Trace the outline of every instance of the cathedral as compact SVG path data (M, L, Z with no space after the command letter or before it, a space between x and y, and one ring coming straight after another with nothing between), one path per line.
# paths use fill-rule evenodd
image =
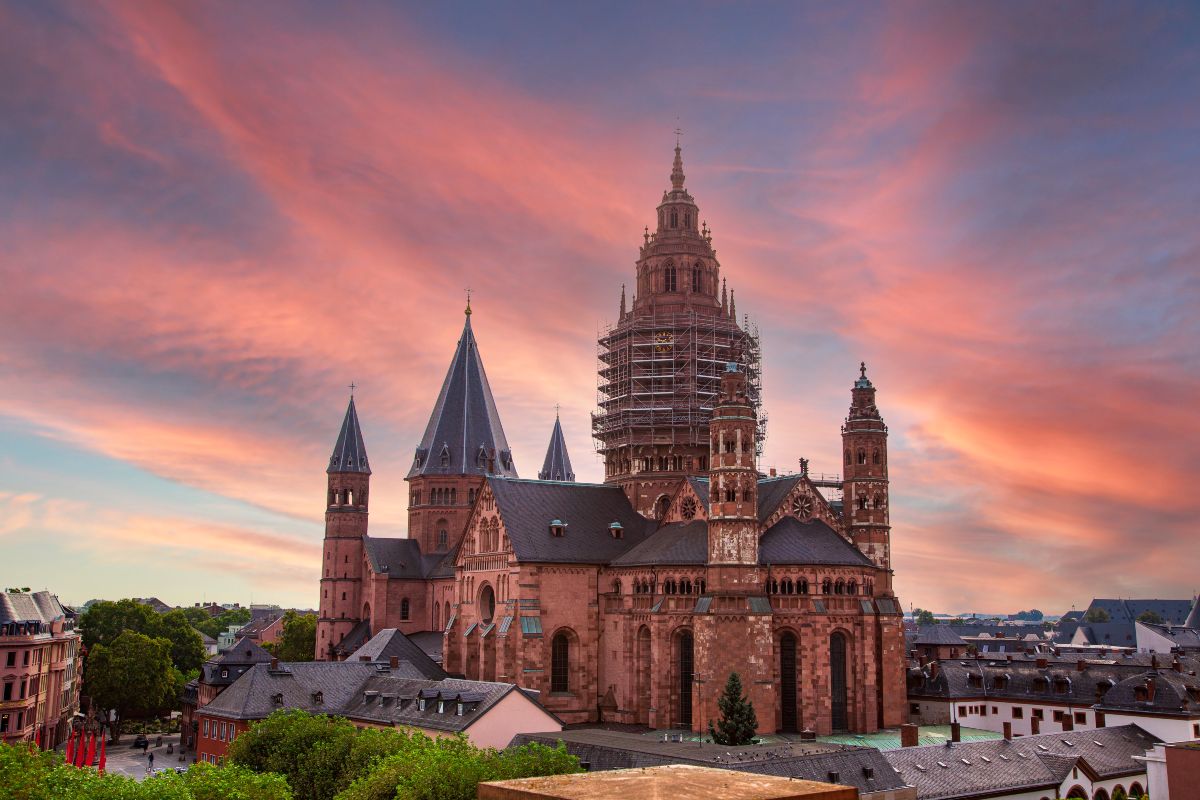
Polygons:
M906 702L901 608L892 590L886 429L864 364L851 388L849 412L841 428L843 475L810 475L803 458L799 474L763 474L757 468L766 422L760 407L758 336L746 320L738 324L735 296L721 276L711 233L685 183L681 152L677 144L669 188L658 207L656 228L643 233L631 303L622 287L617 321L599 337L599 404L592 416L592 432L606 472L603 484L577 483L557 418L537 480L519 478L478 350L468 303L463 331L409 470L408 538L372 538L367 531L371 471L353 396L330 459L316 658L345 659L374 633L393 626L409 634L440 631L444 669L469 678L511 682L540 692L543 703L566 722L620 723L700 731L718 717L716 701L730 672L738 672L757 713L759 731L869 732L903 723Z

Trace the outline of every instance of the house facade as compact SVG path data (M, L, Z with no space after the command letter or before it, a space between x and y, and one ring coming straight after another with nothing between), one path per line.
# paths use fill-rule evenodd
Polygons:
M46 591L34 592L3 592L0 596L0 741L7 743L26 741L36 742L42 749L52 749L67 739L72 718L79 712L81 665L81 633L75 630L76 614L61 604L56 596Z

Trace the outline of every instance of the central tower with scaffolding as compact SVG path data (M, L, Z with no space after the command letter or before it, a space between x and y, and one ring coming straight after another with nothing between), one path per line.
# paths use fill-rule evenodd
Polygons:
M707 223L701 223L694 199L685 189L681 150L677 142L670 189L663 193L654 234L647 227L636 265L636 290L629 308L623 286L618 321L601 332L598 341L598 408L592 418L593 434L605 464L605 481L622 487L639 513L659 519L669 505L669 496L683 476L708 475L709 425L727 363L736 363L747 378L750 398L757 411L761 404L761 359L757 331L747 321L739 327L734 294L725 287ZM766 416L759 411L757 443L764 441Z

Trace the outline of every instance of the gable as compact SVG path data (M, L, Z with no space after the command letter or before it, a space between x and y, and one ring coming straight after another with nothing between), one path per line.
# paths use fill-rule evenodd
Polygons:
M698 481L687 479L680 481L671 499L667 512L662 521L663 525L674 523L689 523L693 521L703 521L707 519L707 491L702 498L698 488ZM707 488L706 480L703 488Z
M759 518L764 530L770 528L785 517L791 517L800 521L819 520L837 532L842 530L842 520L833 510L828 501L807 476L795 475L782 478L770 478L759 481Z

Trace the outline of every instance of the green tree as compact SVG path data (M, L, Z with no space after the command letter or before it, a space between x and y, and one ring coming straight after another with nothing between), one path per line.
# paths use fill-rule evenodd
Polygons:
M312 661L315 656L317 616L309 614L300 614L290 609L284 615L281 635L279 641L268 648L279 660L291 662Z
M203 641L199 633L192 625L187 616L182 610L176 609L160 616L156 628L151 635L168 639L171 643L171 658L174 665L180 672L189 673L198 670L206 658Z
M85 669L85 687L99 709L115 711L117 717L112 727L113 741L119 741L121 725L127 717L156 714L173 703L177 692L176 672L170 660L171 645L168 639L148 637L131 631L120 634L110 645L97 644L88 656Z
M730 746L738 746L751 743L757 728L757 721L753 705L743 693L742 685L738 673L734 672L729 675L722 695L717 701L720 717L715 726L709 720L709 732L715 743Z
M130 599L117 601L100 601L92 605L84 614L81 621L84 644L89 650L97 644L109 645L123 632L130 631L154 638L167 638L171 643L172 662L179 670L186 673L198 669L206 658L201 637L193 627L186 613L178 608L160 616L149 606Z
M1108 611L1099 607L1088 609L1084 617L1084 621L1088 623L1105 623L1111 621L1111 616Z
M966 623L962 618L958 617L953 617L948 621L950 626L962 626Z
M918 625L930 625L937 624L937 621L931 611L917 608L913 612L914 619Z
M1158 614L1152 610L1147 610L1138 616L1137 621L1148 624L1163 625L1165 620Z

